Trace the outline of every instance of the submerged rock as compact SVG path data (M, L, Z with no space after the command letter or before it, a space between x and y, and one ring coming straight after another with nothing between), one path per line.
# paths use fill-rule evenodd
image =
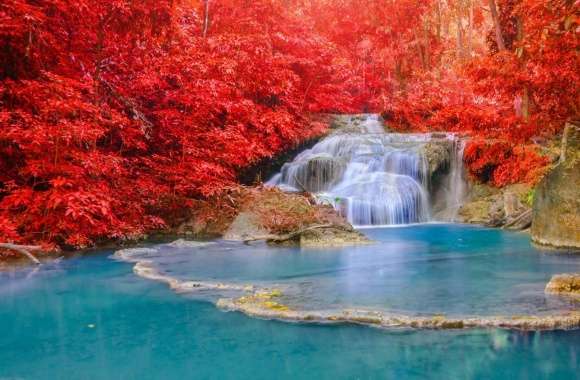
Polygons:
M215 244L215 242L201 241L190 240L182 239L178 239L174 241L167 244L167 245L171 247L182 248L195 248L206 247Z
M570 123L566 127L563 138L560 163L544 177L536 189L533 208L532 239L537 244L561 248L570 248L580 252L580 126Z
M281 303L277 302L267 303L260 297L251 296L237 299L223 298L218 300L217 307L225 310L242 312L250 316L293 322L334 324L338 323L364 325L385 328L449 329L480 328L498 328L524 330L548 330L571 329L580 328L580 312L566 312L544 316L490 316L458 318L449 318L443 315L423 316L414 316L388 313L383 311L356 309L350 309L319 311L303 311L292 309Z
M545 289L546 293L562 295L567 295L580 297L580 274L561 274L553 276L547 285Z

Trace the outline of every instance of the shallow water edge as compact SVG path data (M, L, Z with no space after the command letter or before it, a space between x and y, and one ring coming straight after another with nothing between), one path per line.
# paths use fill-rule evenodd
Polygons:
M194 281L184 281L162 274L150 260L137 260L132 271L139 276L151 280L165 283L173 290L179 293L185 293L204 290L227 290L243 292L247 295L236 298L220 298L215 303L216 307L225 311L237 311L252 317L290 322L325 324L349 324L369 326L380 328L449 329L484 328L495 328L532 331L561 330L580 329L580 311L569 311L539 316L528 315L496 316L447 317L443 315L417 316L390 313L378 310L356 309L323 310L317 311L294 310L276 301L283 293L277 288L263 288L250 284L241 284L222 282ZM135 262L127 250L117 251L114 256L122 260Z

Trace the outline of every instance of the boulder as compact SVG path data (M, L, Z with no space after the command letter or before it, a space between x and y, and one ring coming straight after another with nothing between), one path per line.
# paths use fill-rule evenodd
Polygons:
M545 292L551 294L576 296L580 297L580 274L560 274L553 276L545 288Z
M315 193L328 190L328 188L341 178L346 168L346 163L343 159L337 158L327 155L320 154L309 158L300 162L287 164L282 168L282 178L284 178L284 182L292 184L297 190L304 191Z
M535 192L533 208L532 239L536 244L560 248L565 248L580 252L580 126L568 122L563 136L560 162L542 179Z
M431 142L426 143L423 148L423 153L428 165L429 176L432 180L436 179L434 177L440 174L446 173L449 167L451 159L452 142L449 140L442 140L438 141L436 140Z
M345 225L338 225L330 228L310 230L301 234L299 240L299 245L302 247L336 247L362 244L366 244L370 242L367 237L353 228Z
M471 186L466 201L459 210L459 215L460 221L465 223L482 224L492 227L501 227L513 230L522 230L530 227L532 214L530 207L524 200L530 192L530 186L523 184L511 185L501 189L495 188L484 184L476 183Z
M229 240L249 242L262 240L274 245L316 247L328 247L363 244L371 242L368 238L356 230L330 206L316 204L311 197L300 194L288 194L276 189L263 188L247 189L247 194L241 204L240 211L231 224L224 235L225 239Z
M241 241L242 240L249 236L259 236L267 234L268 230L262 226L259 216L249 210L239 213L233 221L224 235L224 239L229 240Z

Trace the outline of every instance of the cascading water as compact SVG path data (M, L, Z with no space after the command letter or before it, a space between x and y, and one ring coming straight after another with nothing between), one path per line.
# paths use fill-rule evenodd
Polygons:
M444 187L439 191L443 191L444 195L444 209L440 216L440 218L451 221L457 221L458 212L466 196L467 190L467 182L465 178L465 171L463 163L463 157L465 146L465 141L461 139L457 139L454 135L449 135L449 137L453 142L450 166L448 175L446 177Z
M426 222L430 220L429 180L431 175L429 162L425 153L425 146L434 140L431 134L411 134L385 133L382 123L376 115L352 116L345 126L321 141L312 148L301 153L291 162L285 164L280 173L274 176L267 184L271 186L277 186L286 191L307 191L315 194L318 202L330 204L334 207L354 225L390 225ZM462 179L462 169L461 162L450 161L451 172L447 177L450 188L456 189L451 182ZM450 202L456 204L461 194L453 192L446 192ZM455 141L455 137L451 135L444 135L445 142Z

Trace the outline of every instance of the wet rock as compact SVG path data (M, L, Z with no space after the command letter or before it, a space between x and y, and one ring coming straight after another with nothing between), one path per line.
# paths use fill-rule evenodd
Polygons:
M317 247L343 246L370 243L369 239L354 228L330 206L317 204L309 197L304 195L284 193L276 189L269 189L253 189L250 201L245 202L240 212L231 224L224 236L227 240L243 241L248 243L261 240L277 245L285 245ZM276 224L279 220L283 224Z
M427 142L423 148L423 153L427 161L429 176L432 181L435 180L435 176L446 173L449 167L451 159L451 154L452 142L449 140L444 140L440 141Z
M580 126L568 122L562 141L561 155L559 164L544 177L536 189L533 208L532 240L537 244L555 247L572 249L576 252L580 252Z
M505 225L503 227L507 229L516 230L522 230L526 229L530 227L532 223L532 218L533 214L531 209L528 209L513 217L506 221Z
M451 329L480 328L498 328L524 330L548 330L571 329L580 327L580 312L571 312L542 316L495 316L456 318L448 318L442 315L426 316L414 316L393 314L381 311L352 309L319 311L304 311L292 309L283 304L276 302L270 303L264 302L260 297L250 296L237 299L224 298L217 301L217 307L228 311L239 311L251 316L293 322L316 323L336 323L365 325L382 328Z
M497 206L501 198L501 192L500 190L484 184L474 183L471 187L466 200L459 211L459 220L464 223L481 224L489 225L498 223L498 220L504 219L500 211L504 208Z
M360 133L363 126L366 120L370 117L375 117L378 122L383 126L383 130L386 131L389 129L385 126L385 121L380 115L374 114L346 114L342 115L330 115L330 127L333 133Z
M554 275L549 282L546 287L545 292L550 294L565 295L580 297L580 274L560 274L558 275Z
M268 230L263 226L258 215L257 215L249 210L240 212L228 229L224 235L224 239L240 241L249 236L258 236L267 234Z
M501 189L495 188L484 184L476 183L471 186L467 199L460 209L459 212L460 221L465 223L482 224L492 227L501 227L514 230L522 230L530 227L531 223L531 208L525 201L531 189L528 185L522 184L511 185Z
M282 177L285 183L293 184L299 191L305 191L313 193L317 193L326 190L338 181L342 176L346 168L346 160L321 154L309 158L301 162L290 165L285 165L282 169Z
M300 235L299 244L302 247L330 247L345 246L370 243L369 239L366 236L349 226L343 225L332 228L312 230L306 232Z

